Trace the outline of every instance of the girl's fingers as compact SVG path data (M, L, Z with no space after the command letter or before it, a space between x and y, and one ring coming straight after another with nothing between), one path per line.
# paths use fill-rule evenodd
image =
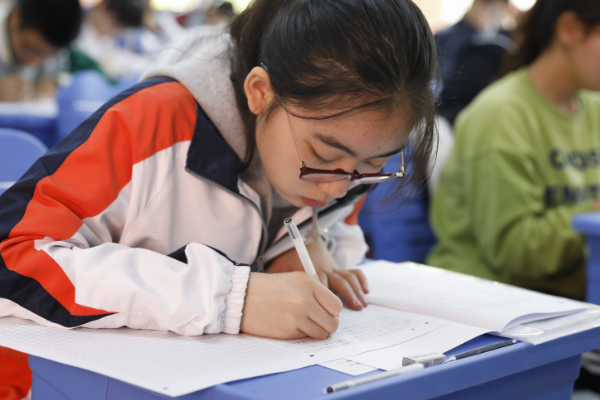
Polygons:
M354 310L362 310L364 306L357 296L354 290L348 281L336 273L333 273L328 276L329 280L330 289L338 295L348 306L350 308Z
M364 293L369 293L369 291L367 279L362 270L356 269L351 269L347 272L354 274L360 283L361 286Z
M356 275L348 271L342 270L335 270L334 272L340 276L348 282L354 292L354 293L361 303L363 307L367 307L368 303L365 298L361 283L359 281Z
M322 328L329 333L334 333L338 329L339 325L339 319L337 315L332 315L326 310L320 306L316 300L314 306L309 308L308 314L308 318L318 325Z
M329 287L328 284L328 279L327 274L323 273L325 272L317 271L317 274L320 281L325 287Z
M332 316L337 316L341 312L343 307L342 303L338 297L332 291L322 284L318 283L310 278L314 282L313 289L313 295L319 305L319 307L324 309L328 313Z
M325 339L330 334L325 329L310 319L306 319L306 320L302 322L298 328L298 330L310 337L321 340Z

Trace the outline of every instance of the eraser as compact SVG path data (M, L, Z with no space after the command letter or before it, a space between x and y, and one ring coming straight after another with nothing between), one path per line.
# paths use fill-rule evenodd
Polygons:
M404 357L402 361L402 365L405 366L418 363L423 364L425 368L437 365L442 364L446 359L445 355L441 353L427 353L429 354L418 355L416 356Z

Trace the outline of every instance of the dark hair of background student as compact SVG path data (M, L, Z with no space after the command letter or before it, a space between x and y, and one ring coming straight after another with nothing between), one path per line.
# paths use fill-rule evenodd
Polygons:
M422 183L427 174L429 156L436 144L435 111L434 98L431 86L438 77L437 63L434 40L427 21L417 6L411 0L256 0L231 23L231 30L234 46L232 79L239 109L247 129L247 153L244 161L247 166L254 155L256 117L249 111L243 85L246 77L251 70L262 62L266 65L277 100L264 115L285 104L292 104L308 110L332 109L345 111L318 119L332 118L360 109L377 109L393 113L396 106L410 106L413 125L411 136L411 169L407 174L407 181Z
M20 28L37 29L50 44L60 48L65 47L78 36L83 16L82 10L78 0L19 0L16 4L20 10L21 18Z
M600 24L600 1L596 0L538 0L531 10L523 16L513 37L519 47L518 51L506 59L501 75L505 75L518 69L529 65L535 61L540 54L550 46L555 36L556 25L561 15L566 12L572 12L590 29Z
M137 28L142 26L144 14L148 7L148 0L104 0L107 10L113 13L116 19L123 27L130 28Z

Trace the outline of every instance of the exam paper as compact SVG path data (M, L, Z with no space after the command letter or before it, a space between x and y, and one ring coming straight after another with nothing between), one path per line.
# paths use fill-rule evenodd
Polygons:
M347 360L356 362L360 365L367 365L379 369L388 370L402 367L402 358L437 352L438 353L444 353L472 339L488 332L486 329L471 326L452 322L439 328L401 344L378 350L371 351L350 357L346 357Z
M526 322L570 314L588 308L585 304L564 298L543 294L512 286L441 269L412 263L393 263L382 261L365 263L361 268L369 282L370 292L367 296L368 301L373 304L419 314L427 315L482 328L494 332L499 332Z
M92 371L170 396L179 396L226 382L305 367L404 342L443 326L445 322L432 318L371 305L360 312L342 310L339 330L322 341L306 339L284 341L254 337L249 335L232 335L222 334L187 337L168 332L126 329L92 329L80 328L70 330L41 326L31 322L14 318L0 318L0 345L59 362Z
M350 375L355 376L360 375L377 370L376 368L353 361L349 359L339 359L324 363L318 364L324 367L344 373Z

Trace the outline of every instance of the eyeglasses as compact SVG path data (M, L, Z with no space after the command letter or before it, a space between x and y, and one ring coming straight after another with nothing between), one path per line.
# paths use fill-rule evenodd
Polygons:
M300 164L300 173L299 178L304 181L313 182L330 182L341 181L349 179L357 184L374 184L389 181L395 179L405 177L404 156L404 150L400 151L401 159L401 165L398 172L394 173L371 173L361 174L355 170L351 173L340 169L332 170L316 169L307 167L305 163L301 158L299 152L291 125L288 112L285 110L288 123Z

